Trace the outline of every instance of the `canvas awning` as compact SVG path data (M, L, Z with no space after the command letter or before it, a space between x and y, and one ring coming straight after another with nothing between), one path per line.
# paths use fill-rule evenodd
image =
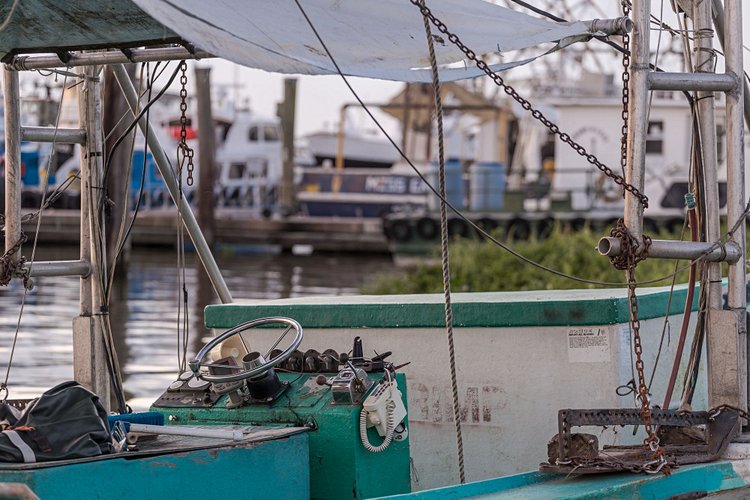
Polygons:
M240 64L273 72L307 74L336 74L335 68L293 0L21 0L7 28L0 32L0 57L23 52L71 50L78 48L126 47L183 40L202 50ZM350 75L402 81L425 82L431 79L422 17L418 9L407 0L299 0L344 73ZM427 3L431 10L477 54L492 54L499 63L493 67L499 70L525 63L546 52L588 35L589 29L581 22L559 24L540 19L481 0L432 0ZM447 40L435 37L436 50L443 81L477 76L480 72ZM521 60L503 60L508 52L547 44L533 53L521 56ZM0 8L0 20L7 18L12 2L5 2Z

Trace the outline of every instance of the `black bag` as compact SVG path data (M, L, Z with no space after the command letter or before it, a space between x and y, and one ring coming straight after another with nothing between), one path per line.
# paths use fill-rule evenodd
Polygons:
M111 453L113 448L105 410L97 396L74 381L61 384L47 391L40 397L29 403L14 423L10 412L0 406L0 414L4 414L12 426L0 434L0 462L38 462L88 457Z

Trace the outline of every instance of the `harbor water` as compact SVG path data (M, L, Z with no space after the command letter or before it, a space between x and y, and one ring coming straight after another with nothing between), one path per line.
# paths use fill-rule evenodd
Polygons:
M122 275L113 288L110 316L128 400L133 409L145 409L174 380L178 370L178 306L184 293L179 285L176 250L135 250L131 256L126 276ZM79 279L68 277L34 278L34 287L25 296L21 283L15 279L9 287L0 289L0 382L4 381L17 326L18 335L8 383L10 399L33 398L62 381L73 379L72 321L79 309ZM380 274L396 272L390 258L383 256L351 256L317 255L303 256L258 254L235 255L218 252L217 261L234 299L272 299L309 296L357 294L360 287ZM188 254L185 275L188 294L189 356L197 352L211 334L203 325L203 307L218 300L195 254ZM76 259L78 250L73 247L39 248L35 259L40 260ZM18 318L23 301L23 314ZM23 253L30 255L30 248Z

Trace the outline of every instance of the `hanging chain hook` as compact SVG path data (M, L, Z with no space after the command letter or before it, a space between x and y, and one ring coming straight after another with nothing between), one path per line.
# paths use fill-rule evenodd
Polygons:
M184 60L180 62L181 75L180 78L181 89L180 87L180 138L177 149L177 163L179 167L178 175L181 177L183 164L187 163L187 177L186 182L188 186L192 186L194 182L193 174L194 170L193 157L194 159L194 150L188 146L187 141L187 77L186 72L188 63Z

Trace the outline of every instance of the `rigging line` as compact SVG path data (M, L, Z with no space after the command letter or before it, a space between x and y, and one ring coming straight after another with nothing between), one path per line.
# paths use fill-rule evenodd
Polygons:
M671 326L669 322L669 314L673 297L674 290L676 282L677 274L675 273L672 277L672 281L670 285L670 290L668 295L668 299L665 310L664 320L658 348L656 356L647 387L650 394L655 374L659 364L662 352L665 337L668 331L669 333L669 337L667 343L668 346L671 342ZM680 241L683 240L685 231L687 226L687 218L685 218L683 224L680 236ZM676 271L680 261L675 261L675 271Z
M106 260L106 251L104 238L105 226L103 222L103 202L96 203L95 196L104 197L104 190L102 171L105 166L96 160L89 162L89 171L95 175L99 186L92 186L89 179L86 187L89 193L87 200L89 214L92 227L92 260L98 264L98 280L92 280L92 293L98 295L99 309L94 311L94 315L99 317L99 322L101 326L101 341L104 348L106 365L110 379L109 381L117 401L119 413L127 413L127 407L124 392L121 372L114 341L109 313L109 305L105 289L108 283L108 264ZM100 140L103 149L103 133L100 127L94 127L98 129L99 137L95 140ZM101 78L100 67L99 73L95 74L95 78ZM91 146L91 140L86 145Z
M118 257L124 249L124 245L131 233L142 205L142 200L145 187L145 175L147 167L147 134L144 134L144 154L143 169L141 177L141 181L138 195L131 220L127 230L118 250ZM150 106L161 96L158 95L148 102L147 106L143 109L149 114ZM146 129L148 131L151 123L147 120ZM167 156L166 158L171 169L171 162ZM163 91L159 93L163 95ZM139 115L143 114L143 110L140 114Z
M30 259L28 272L30 276L34 261L39 238L38 238L40 230L43 211L47 194L46 192L49 180L49 176L56 143L64 97L64 93L60 96L51 145L50 154L47 160L46 173L43 183L42 196L39 213L35 230L35 235ZM24 282L24 289L22 297L13 340L9 356L8 364L4 380L0 387L6 391L3 401L7 400L9 393L7 386L13 362L15 351L17 344L27 296L29 290ZM64 87L68 77L66 74L63 83ZM20 126L20 123L16 123L15 126Z
M104 181L106 184L106 180L109 170L109 166L111 163L111 157L114 151L124 140L130 132L137 126L139 121L153 105L153 104L159 100L172 84L178 73L180 66L178 65L173 72L166 84L154 98L150 100L132 121L126 130L120 135L110 151L108 153L104 174Z
M136 133L131 134L130 149L130 153L127 157L126 168L126 183L123 209L117 237L117 241L115 254L112 258L110 278L109 282L107 286L106 296L107 304L110 301L111 289L113 285L116 267L125 246L125 227L127 226L129 209L130 181L133 168L133 158L137 137ZM136 112L141 104L140 98L147 96L150 101L153 86L156 80L151 78L150 67L150 63L141 64L138 86L139 85L138 91L139 99L136 105ZM139 194L139 202L145 184L145 180L147 164L147 157L148 149L146 144L144 144L144 157ZM133 114L128 107L126 114ZM141 92L144 82L146 87L141 94ZM148 123L149 113L147 113L146 118ZM147 77L144 80L144 71Z
M525 256L499 240L468 218L464 213L452 205L446 198L441 196L439 192L419 170L386 130L353 88L333 57L314 26L306 15L299 2L295 0L296 2L335 68L350 92L373 122L394 148L432 193L436 195L442 202L475 230L494 244L524 262L554 275L570 280L597 286L622 287L627 287L628 283L618 282L610 282L579 277L548 267ZM636 282L638 286L654 284L670 279L675 273L671 273L662 277ZM681 273L690 267L691 263L680 268L676 273ZM705 255L701 255L692 262L699 262L705 259ZM708 254L715 249L716 245L707 251Z
M119 249L122 244L124 235L124 231L128 221L130 191L133 168L133 159L135 151L135 146L137 138L137 134L133 133L130 140L130 146L126 162L124 179L126 180L122 199L121 215L118 224L118 231L114 247L115 253L110 264L110 273L106 293L106 302L110 304L111 296L111 291L114 284L117 267L120 256ZM139 96L137 106L140 106L140 100L147 92L145 91L141 92L143 85L143 69L146 64L142 64L140 73L137 94ZM114 132L119 126L119 122L111 129L110 134ZM129 109L123 116L130 114ZM114 79L114 73L109 74ZM144 151L145 158L147 151Z
M449 253L446 204L442 201L440 205L440 241L441 262L445 307L445 318L449 358L449 366L453 404L454 430L455 428L459 476L460 483L464 484L466 480L465 471L463 443L458 389L457 372L453 326L453 316L451 300L451 289L449 263ZM429 53L433 84L438 141L439 183L439 189L443 201L446 197L445 162L443 116L439 75L434 48L433 38L428 17L422 14ZM424 0L419 1L424 6Z

